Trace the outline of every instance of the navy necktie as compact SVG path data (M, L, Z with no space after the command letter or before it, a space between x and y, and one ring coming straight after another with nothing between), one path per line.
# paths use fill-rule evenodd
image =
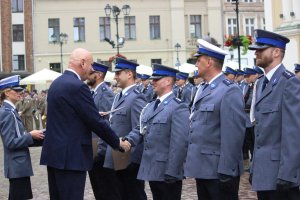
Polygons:
M262 92L264 90L269 81L267 77L265 77L263 83L262 88Z
M160 100L158 98L155 102L154 109L154 112L158 106L160 102Z
M122 97L122 90L119 95L119 101Z

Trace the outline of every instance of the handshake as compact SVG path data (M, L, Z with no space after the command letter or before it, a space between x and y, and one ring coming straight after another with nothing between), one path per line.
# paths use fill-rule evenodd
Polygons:
M122 137L124 138L120 138L120 142L119 151L122 152L127 152L131 149L131 145L127 138L126 138Z

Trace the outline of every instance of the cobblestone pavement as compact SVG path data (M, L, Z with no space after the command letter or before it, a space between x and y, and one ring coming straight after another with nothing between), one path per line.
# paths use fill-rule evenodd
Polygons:
M30 148L32 160L34 171L34 175L31 179L34 200L49 200L48 190L46 166L40 166L39 164L41 147L33 147L35 148ZM240 200L256 200L256 194L250 190L250 186L248 182L248 173L246 173L241 177L240 190ZM182 193L182 200L196 200L197 198L195 185L195 181L192 179L188 179L184 181ZM0 199L3 200L8 198L8 179L4 179L3 168L3 149L1 144L0 147ZM93 193L90 184L89 180L87 177L84 200L94 200ZM148 199L152 200L151 193L148 184L146 184L146 188Z

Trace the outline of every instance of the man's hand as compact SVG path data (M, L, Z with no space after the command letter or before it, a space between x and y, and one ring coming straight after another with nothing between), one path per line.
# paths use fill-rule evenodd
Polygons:
M291 188L293 183L291 182L280 179L277 179L276 186L277 190L282 191L289 190L287 189Z
M33 139L40 140L44 139L44 135L42 130L34 130L30 132L31 135Z
M101 117L108 115L108 112L99 112L100 116L103 116Z
M120 138L120 148L124 150L126 152L130 150L131 146L132 145L128 142L129 141L123 138Z

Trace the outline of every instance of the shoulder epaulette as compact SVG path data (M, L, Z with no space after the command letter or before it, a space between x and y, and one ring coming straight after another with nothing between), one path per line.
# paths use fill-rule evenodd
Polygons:
M284 76L288 79L294 76L296 75L291 72L287 70L286 69L283 73Z
M176 97L173 99L179 104L183 102L182 100Z
M223 83L228 86L232 84L233 84L233 82L227 79L223 80Z
M138 88L136 88L135 90L134 88L134 92L137 94L140 94L142 92L138 90Z

